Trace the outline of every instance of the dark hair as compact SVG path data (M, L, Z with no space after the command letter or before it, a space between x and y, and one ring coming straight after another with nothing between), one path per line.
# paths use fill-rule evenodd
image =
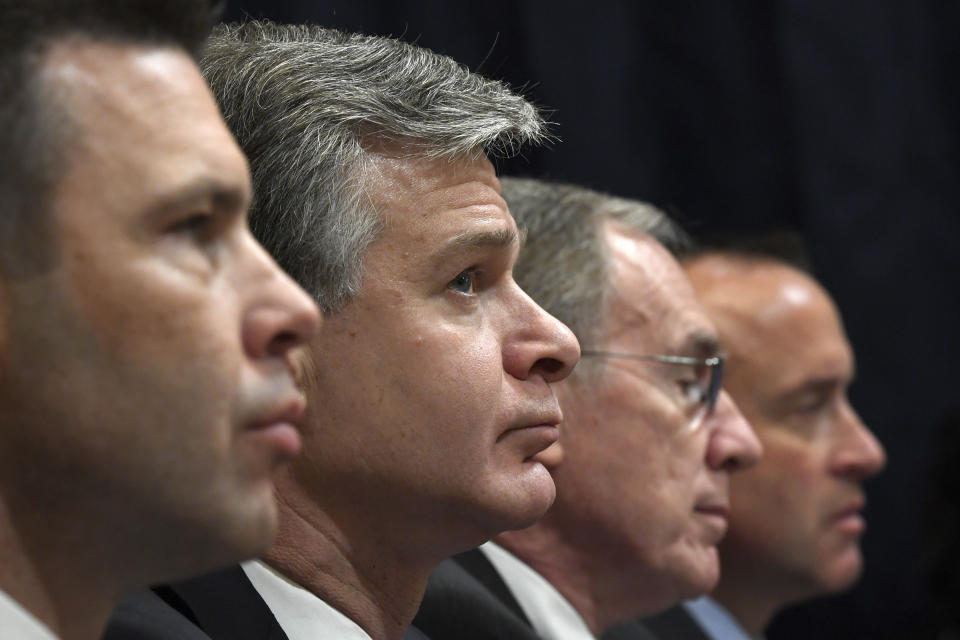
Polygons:
M714 234L698 237L693 248L687 250L681 257L684 262L708 254L722 254L748 260L779 262L792 267L808 275L813 275L813 268L803 236L796 230L785 229L761 233Z
M220 7L212 8L209 0L0 0L0 149L4 150L0 158L0 269L10 276L42 269L50 263L47 227L50 194L65 168L62 159L72 131L67 105L58 104L40 80L40 71L47 53L54 44L71 39L113 43L177 47L197 58Z

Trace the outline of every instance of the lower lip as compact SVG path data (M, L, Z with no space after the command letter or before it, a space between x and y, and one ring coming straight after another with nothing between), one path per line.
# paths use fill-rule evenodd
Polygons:
M835 528L842 533L853 536L861 535L865 531L866 525L865 521L859 513L850 513L836 517L833 522Z
M276 451L279 456L290 457L296 456L302 448L302 440L299 431L291 423L280 422L257 427L249 433L262 440L264 445Z
M695 512L719 531L719 535L721 536L725 534L728 524L726 514L723 512L718 510L702 509L696 509Z
M537 425L533 426L513 429L502 434L501 438L508 438L512 440L516 440L525 453L525 460L528 460L558 441L559 437L559 427L552 425Z

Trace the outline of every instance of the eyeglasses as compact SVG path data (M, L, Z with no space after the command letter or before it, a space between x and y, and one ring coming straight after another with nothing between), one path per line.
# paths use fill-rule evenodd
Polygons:
M689 403L699 405L705 410L704 414L711 414L715 409L719 393L722 386L722 378L723 366L725 358L721 355L704 358L660 354L654 355L645 355L617 353L598 350L581 350L581 357L623 358L641 360L654 361L670 365L678 365L694 367L695 377L685 389Z

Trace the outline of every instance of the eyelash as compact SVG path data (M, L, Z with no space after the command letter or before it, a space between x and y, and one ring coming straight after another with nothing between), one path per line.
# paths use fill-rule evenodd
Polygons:
M184 234L192 236L200 236L206 233L214 220L214 215L203 213L198 213L189 216L173 225L171 231L178 234Z
M815 398L810 399L797 406L795 410L796 413L802 415L809 415L818 414L824 410L830 403L830 398L823 396L819 396Z

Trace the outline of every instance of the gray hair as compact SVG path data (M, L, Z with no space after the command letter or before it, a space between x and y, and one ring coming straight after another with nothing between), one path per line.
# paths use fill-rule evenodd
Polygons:
M546 126L535 107L501 83L476 76L450 58L395 39L346 33L311 25L283 25L262 21L216 27L201 64L233 132L250 160L255 194L250 227L275 259L328 311L334 311L358 292L364 251L382 227L382 219L365 198L365 179L371 146L378 143L397 145L412 157L456 159L488 153L502 155L516 153L522 145L544 139Z
M526 242L514 270L514 276L520 286L543 308L570 328L584 347L594 347L603 338L604 312L610 283L608 249L600 231L602 222L609 220L641 233L648 234L677 256L688 247L689 241L682 229L662 211L647 203L611 196L574 185L505 177L501 181L504 197L519 227L526 235Z

